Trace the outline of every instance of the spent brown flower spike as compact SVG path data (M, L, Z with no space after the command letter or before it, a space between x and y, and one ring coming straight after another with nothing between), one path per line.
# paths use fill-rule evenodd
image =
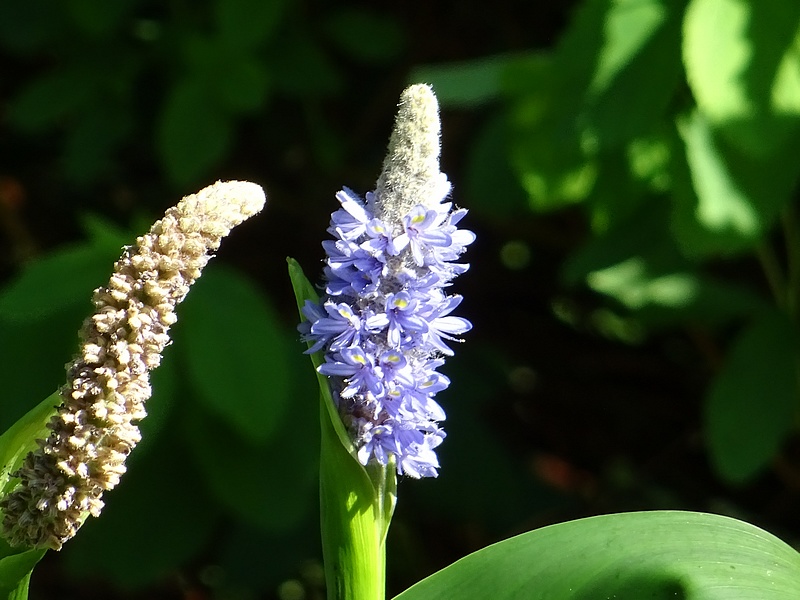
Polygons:
M39 448L27 455L15 476L20 484L1 501L3 534L11 545L58 549L77 532L87 515L98 516L103 506L102 494L116 486L125 470L125 459L141 438L136 423L146 415L145 403L151 394L148 372L159 365L163 350L170 341L168 330L176 321L175 309L230 230L262 209L266 200L263 190L253 182L219 182L183 199L132 246L126 248L107 285L93 292L94 314L85 320L80 332L81 352L67 367L67 383L60 391L62 403L49 423L50 437L39 441Z

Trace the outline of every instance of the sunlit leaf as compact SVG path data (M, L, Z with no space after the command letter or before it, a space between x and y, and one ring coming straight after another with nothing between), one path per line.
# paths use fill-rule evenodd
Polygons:
M800 597L800 555L787 544L757 527L725 517L691 512L661 511L607 515L557 524L517 536L478 551L436 573L397 596L396 600L478 599L515 600L522 598L585 600L612 598L623 600L658 599L711 600L788 600Z
M637 136L647 134L664 114L678 87L681 73L680 52L680 29L683 1L643 0L625 0L617 2L607 2L607 11L603 20L584 22L584 27L603 27L602 40L596 67L586 93L586 106L580 120L585 123L586 131L597 138L597 142L601 148L617 146ZM582 59L591 65L592 59L587 55ZM592 40L594 35L585 35ZM586 51L592 48L587 44Z
M55 412L55 408L62 403L57 391L46 398L39 404L33 408L0 436L0 493L4 492L6 487L11 479L11 475L20 465L25 456L38 447L36 440L47 437L46 423Z
M701 111L735 143L741 151L758 156L773 155L796 133L800 124L800 4L781 0L760 0L756 2L743 2L736 0L691 0L685 17L683 54L688 80Z
M29 550L16 553L8 553L9 549L5 542L0 541L0 574L0 597L4 600L27 600L30 576L33 569L46 552L45 550Z
M741 482L751 478L769 463L793 427L798 403L797 371L799 346L797 333L794 326L785 315L775 310L763 314L743 331L730 350L725 365L713 383L706 401L706 421L711 459L718 472L729 481Z
M686 146L686 154L697 202L691 214L677 216L676 226L684 229L678 231L678 239L692 239L681 235L685 230L689 235L694 227L707 233L709 249L715 246L720 250L729 250L743 247L757 239L763 231L764 222L753 200L736 177L726 159L726 155L721 148L707 122L700 113L695 112L691 117L680 122L680 130ZM697 222L692 224L692 215Z

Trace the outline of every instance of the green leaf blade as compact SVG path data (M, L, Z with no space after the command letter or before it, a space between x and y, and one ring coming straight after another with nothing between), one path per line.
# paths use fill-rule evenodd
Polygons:
M509 600L523 598L571 600L594 600L600 598L615 598L619 600L639 600L643 598L695 600L788 600L800 597L800 555L784 542L755 526L722 516L681 511L657 511L598 516L554 525L520 535L475 552L406 590L396 600L478 599Z
M327 379L317 373L320 390L320 414L321 436L320 461L320 501L323 553L329 599L363 598L367 600L379 600L385 597L385 539L395 504L396 476L391 462L387 467L366 469L357 460L354 448L335 408ZM304 275L298 263L292 259L287 259L298 308L305 305L306 300L319 301L316 292ZM320 355L311 357L315 367L319 364Z
M712 462L722 476L732 482L742 482L752 477L769 462L793 427L797 406L797 361L798 341L794 325L776 309L763 314L741 334L732 347L725 366L716 379L706 400L706 421Z

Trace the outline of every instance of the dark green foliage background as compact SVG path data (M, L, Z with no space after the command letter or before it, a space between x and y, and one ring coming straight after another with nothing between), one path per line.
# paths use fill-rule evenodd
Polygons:
M443 108L443 167L454 183L455 203L471 209L466 224L480 236L467 256L473 267L455 286L475 327L446 369L454 385L440 398L449 415L439 480L400 482L399 505L389 539L389 591L398 592L454 559L511 534L580 516L635 509L682 508L730 514L766 527L791 543L799 537L800 455L797 439L797 321L800 304L800 218L796 208L800 155L800 7L794 0L590 0L562 3L397 3L222 0L201 2L6 0L0 3L0 324L0 431L60 386L93 288L104 282L121 250L182 196L219 179L250 179L266 187L266 212L234 232L179 312L173 343L153 378L154 393L127 476L107 498L107 509L59 553L49 553L34 574L30 598L288 598L297 585L320 598L316 468L318 439L316 383L294 329L297 318L284 258L293 255L312 277L322 257L320 243L341 185L367 192L377 179L399 92L410 81L433 83Z

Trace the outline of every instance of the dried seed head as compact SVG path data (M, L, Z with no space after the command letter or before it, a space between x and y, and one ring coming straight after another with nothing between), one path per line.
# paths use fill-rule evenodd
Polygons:
M145 402L150 396L149 371L159 365L161 353L169 342L168 329L176 320L175 307L181 302L224 237L234 227L261 210L266 200L262 189L254 183L232 181L216 183L184 199L164 215L135 245L126 248L106 286L95 291L92 299L97 312L85 320L80 332L81 352L67 367L68 383L59 391L63 402L49 423L50 435L46 440L39 440L39 449L28 454L16 474L21 483L1 501L3 534L12 545L58 549L75 534L87 515L98 516L103 506L102 493L116 486L125 470L125 459L141 438L136 423L146 415Z

